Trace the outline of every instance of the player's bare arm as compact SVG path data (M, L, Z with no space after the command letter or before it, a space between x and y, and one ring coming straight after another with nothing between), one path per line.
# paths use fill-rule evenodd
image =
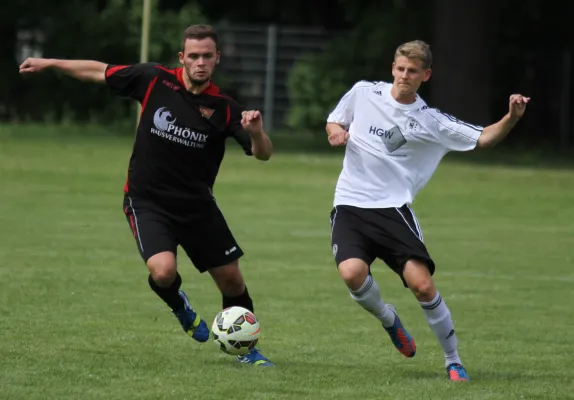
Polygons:
M328 137L329 143L335 147L340 146L344 146L347 142L350 136L346 129L340 124L336 123L329 122L326 126L326 130Z
M509 111L501 120L496 123L486 127L484 129L478 140L478 148L489 148L493 147L505 138L512 129L524 114L527 104L530 100L530 97L525 97L519 94L514 94L510 96L509 103Z
M19 70L20 74L25 74L41 72L48 69L54 69L80 80L105 84L105 72L107 64L101 62L88 60L66 60L56 59L34 58L27 58L20 66Z
M242 120L241 122L244 129L250 134L252 143L252 152L254 157L259 160L265 161L269 160L273 151L273 146L269 137L265 132L263 128L263 122L261 113L258 110L242 111Z

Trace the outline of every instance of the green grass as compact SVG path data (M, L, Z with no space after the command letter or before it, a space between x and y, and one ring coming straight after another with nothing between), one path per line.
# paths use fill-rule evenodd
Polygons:
M338 276L331 256L329 217L333 190L341 163L340 153L318 155L279 151L269 163L260 163L231 150L225 160L214 193L246 255L240 262L262 324L261 348L278 366L272 370L260 370L237 364L211 343L200 345L185 336L165 305L148 289L146 272L121 209L123 184L132 140L103 134L97 129L79 129L84 136L60 133L58 128L0 127L0 310L0 398L5 399L564 399L573 398L574 342L572 338L574 211L574 172L566 169L518 168L458 163L448 158L414 204L431 253L437 264L436 282L454 317L462 357L473 380L470 384L447 383L441 352L416 302L394 274L378 261L373 270L386 300L394 304L417 341L418 353L413 359L403 359L375 320L353 303ZM220 296L208 275L199 275L183 256L179 262L186 292L210 324L220 307Z

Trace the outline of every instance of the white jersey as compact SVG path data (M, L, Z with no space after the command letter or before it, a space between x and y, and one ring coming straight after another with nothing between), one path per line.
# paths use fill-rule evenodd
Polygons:
M337 106L328 117L327 121L340 124L348 130L350 138L347 143L342 170L337 183L335 192L334 205L349 205L364 208L380 208L399 207L413 202L416 195L428 182L438 166L441 159L450 151L468 151L474 149L483 128L460 121L449 115L428 107L418 95L414 103L407 105L399 103L391 96L392 85L385 82L359 81L342 98Z

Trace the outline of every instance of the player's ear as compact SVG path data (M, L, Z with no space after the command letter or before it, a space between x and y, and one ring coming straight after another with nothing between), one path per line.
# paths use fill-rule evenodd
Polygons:
M424 77L423 82L427 82L430 78L432 74L432 70L431 69L427 69L426 71L425 69L425 73Z
M184 56L183 52L180 51L178 54L179 61L182 66L184 63Z
M221 52L219 51L217 51L216 58L216 64L217 66L220 62L220 58Z

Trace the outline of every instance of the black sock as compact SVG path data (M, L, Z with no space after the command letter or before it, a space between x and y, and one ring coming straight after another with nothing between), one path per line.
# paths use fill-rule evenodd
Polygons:
M240 295L236 297L230 297L223 295L223 309L234 306L239 306L247 309L254 313L253 302L248 292L247 287L245 287L245 291Z
M179 296L178 291L182 283L181 276L177 273L174 281L168 288L163 288L157 285L150 274L148 278L148 281L151 288L171 309L175 311L180 309L184 307L184 300Z

